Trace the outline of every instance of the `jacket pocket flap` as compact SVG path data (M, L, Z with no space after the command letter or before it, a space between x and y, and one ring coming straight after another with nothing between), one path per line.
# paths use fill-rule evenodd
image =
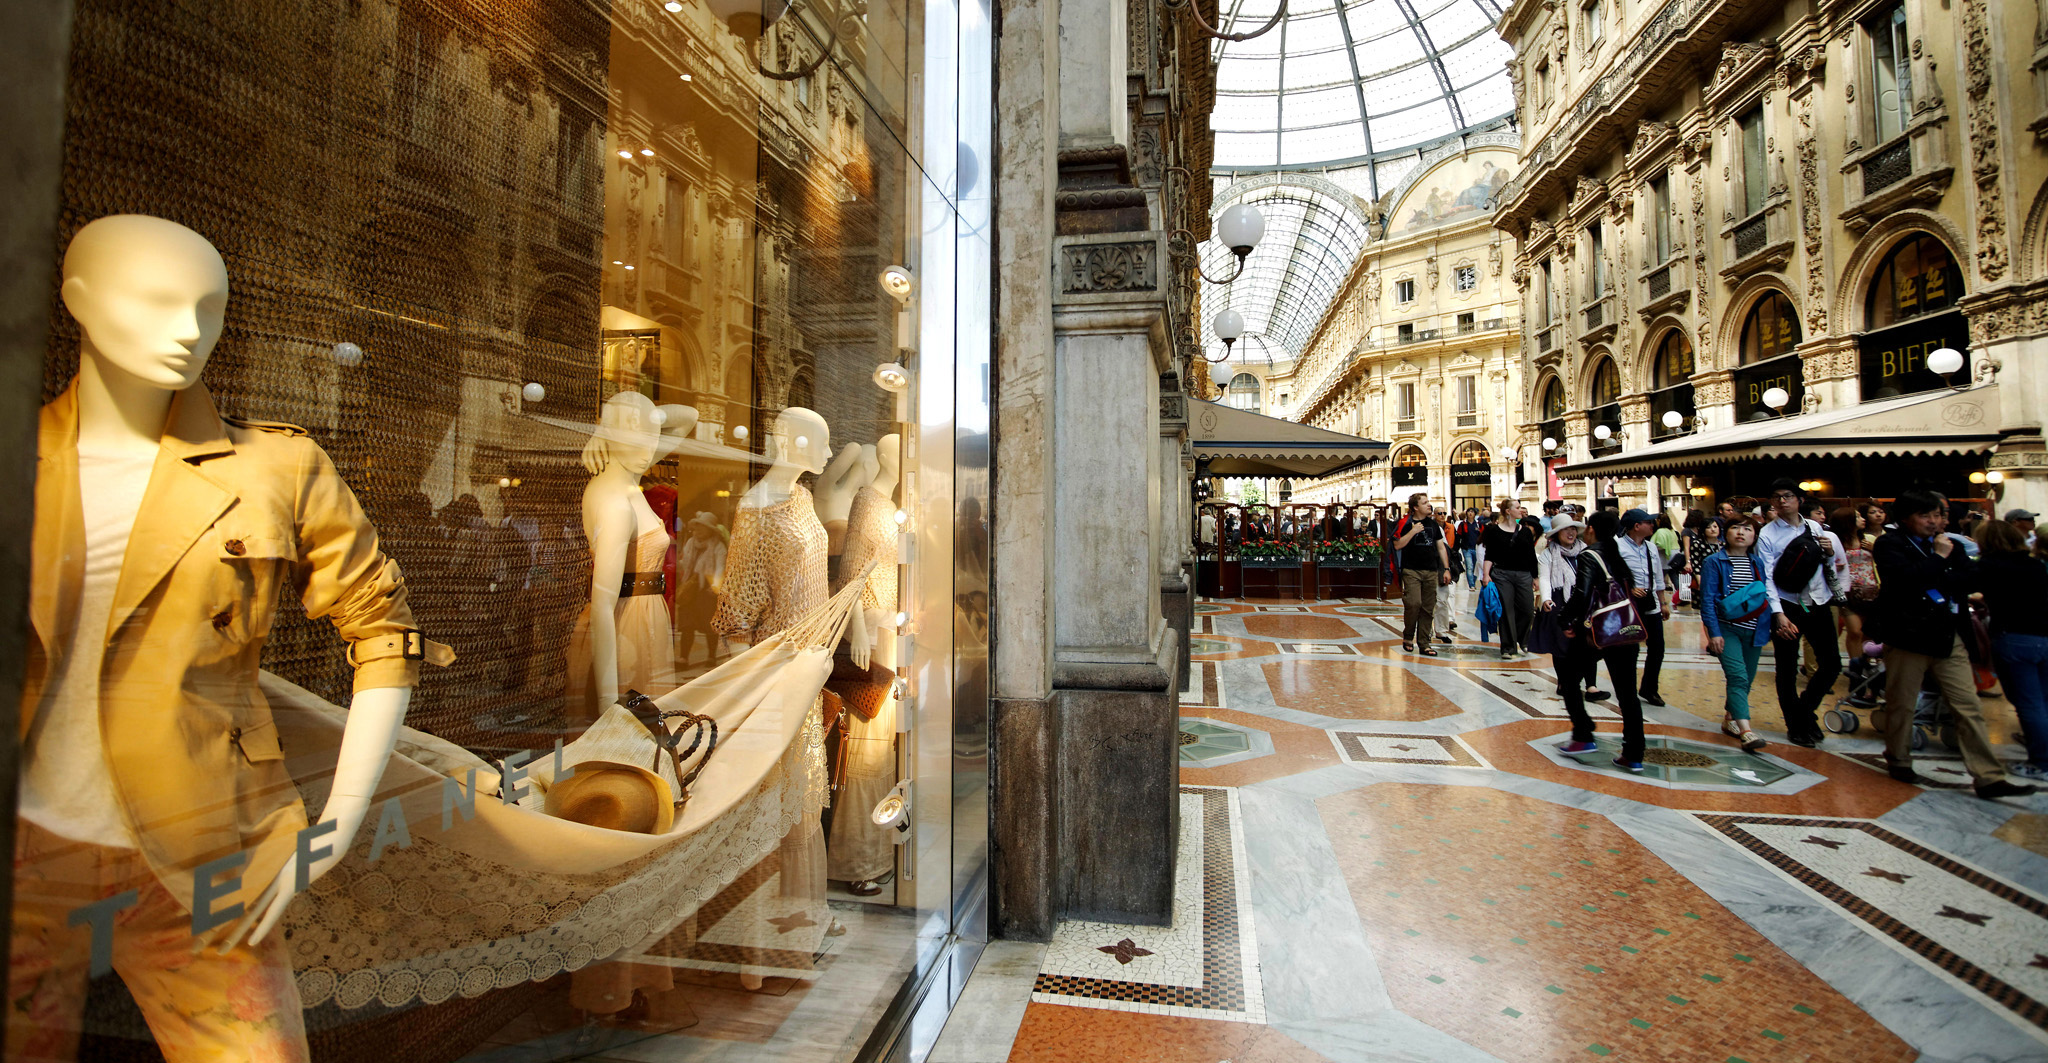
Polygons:
M221 533L219 551L222 561L251 560L295 560L297 556L294 540L288 535L278 530L265 529L244 533L224 528Z
M251 763L280 760L284 757L275 720L265 721L236 728L230 732L230 740L236 744L245 758Z

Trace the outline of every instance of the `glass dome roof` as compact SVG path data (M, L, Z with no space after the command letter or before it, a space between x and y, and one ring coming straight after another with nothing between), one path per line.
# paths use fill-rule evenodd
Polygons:
M1291 0L1284 20L1270 32L1246 42L1216 42L1217 102L1210 122L1216 133L1215 169L1238 170L1349 163L1439 140L1510 114L1514 103L1505 65L1514 53L1492 29L1504 10L1493 0ZM1224 0L1223 33L1255 30L1271 18L1281 0Z
M1307 175L1278 175L1251 179L1218 195L1216 210L1241 202L1258 208L1265 221L1265 234L1245 261L1245 270L1231 281L1219 284L1203 281L1201 338L1205 350L1213 353L1223 346L1214 334L1213 317L1227 308L1240 312L1245 332L1230 354L1233 363L1292 359L1300 354L1370 235L1359 201L1333 184ZM1214 238L1201 246L1202 268L1208 276L1229 277L1236 268L1235 255Z

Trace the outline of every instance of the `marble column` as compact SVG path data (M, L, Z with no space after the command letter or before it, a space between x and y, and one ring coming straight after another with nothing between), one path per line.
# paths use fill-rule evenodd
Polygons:
M1186 440L1186 396L1180 389L1177 373L1160 377L1159 463L1161 518L1156 546L1159 561L1160 607L1169 628L1177 635L1178 646L1173 671L1175 689L1186 687L1189 665L1186 647L1193 619L1191 483L1193 464Z

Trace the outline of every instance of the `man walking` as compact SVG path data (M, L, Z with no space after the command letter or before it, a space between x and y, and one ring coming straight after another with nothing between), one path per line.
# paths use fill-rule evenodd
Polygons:
M1423 656L1438 656L1432 637L1439 585L1451 582L1448 553L1442 528L1434 519L1433 506L1426 498L1419 496L1411 501L1407 526L1394 545L1400 556L1404 608L1403 649L1413 653L1419 641Z
M1753 550L1760 576L1769 586L1776 687L1790 742L1807 747L1819 746L1825 737L1817 721L1817 710L1842 671L1830 578L1834 560L1818 525L1801 515L1805 492L1791 479L1781 478L1773 482L1767 501L1773 517L1761 530ZM1801 640L1806 641L1815 669L1803 694L1798 688Z
M1647 636L1645 661L1638 682L1639 700L1662 707L1666 704L1659 692L1659 676L1665 651L1664 622L1670 618L1669 586L1661 551L1651 540L1656 519L1644 509L1631 509L1621 519L1620 555L1633 576L1631 595L1637 599L1637 610L1644 622Z
M2034 794L2038 787L2010 782L1989 742L1971 666L1957 639L1963 601L1973 589L1975 569L1952 539L1941 531L1943 500L1928 492L1912 491L1898 497L1890 512L1899 526L1880 537L1873 551L1881 583L1876 612L1880 637L1885 641L1886 690L1885 733L1887 765L1892 778L1901 782L1925 783L1912 769L1913 709L1924 679L1931 673L1954 720L1958 744L1978 797L1989 799Z

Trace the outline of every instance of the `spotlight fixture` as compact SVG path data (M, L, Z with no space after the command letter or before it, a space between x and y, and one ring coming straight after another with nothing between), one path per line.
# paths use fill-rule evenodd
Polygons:
M906 525L909 518L908 512L902 509L898 509L894 515L895 522L900 528Z
M644 147L640 149L639 154L644 157L651 157L655 155L655 151L650 147Z
M677 0L666 0L663 6L665 10L671 13L680 13L683 9L683 4Z
M873 382L884 391L899 394L907 390L910 380L909 373L905 367L895 362L885 362L878 365L873 374Z
M630 264L626 264L623 268L628 271L632 271L636 269L635 265Z
M617 152L618 156L623 159L630 161L633 157L631 150L621 148Z
M871 812L871 822L880 827L896 827L900 830L907 830L910 793L910 781L901 779L877 804Z
M879 274L878 281L883 290L900 302L906 302L914 289L914 279L909 269L900 265L890 265Z
M547 395L547 390L543 385L537 382L529 382L522 386L521 392L523 399L528 402L537 403L544 401Z
M681 81L685 82L689 82L693 81L693 76L689 73L686 72L679 75Z

